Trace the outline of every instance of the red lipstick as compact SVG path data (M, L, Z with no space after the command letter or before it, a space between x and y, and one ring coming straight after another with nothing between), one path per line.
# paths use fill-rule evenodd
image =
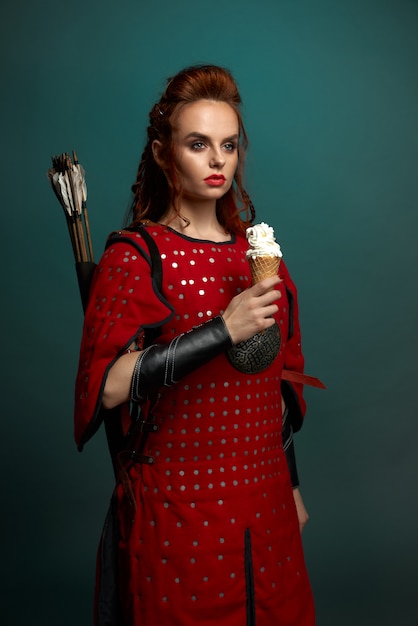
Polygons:
M204 179L204 182L210 186L222 186L225 182L226 178L222 175L220 175L212 174L212 175Z

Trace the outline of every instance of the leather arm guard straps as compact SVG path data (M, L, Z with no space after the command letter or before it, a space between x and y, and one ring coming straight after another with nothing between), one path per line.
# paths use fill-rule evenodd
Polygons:
M290 475L292 485L293 489L299 486L299 482L293 437L293 429L290 421L288 408L286 405L282 420L282 434L283 448L285 453Z
M137 359L133 373L131 387L131 400L138 402L144 399L161 386L170 386L223 352L232 347L232 341L222 316L218 316L193 329L186 333L176 336L168 345L154 344L144 350Z

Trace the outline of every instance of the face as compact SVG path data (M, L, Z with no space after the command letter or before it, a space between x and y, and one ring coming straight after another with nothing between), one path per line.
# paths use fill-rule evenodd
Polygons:
M175 121L173 136L176 158L176 165L181 177L182 191L181 204L205 201L214 202L225 194L231 187L238 163L239 124L236 114L232 107L226 103L208 100L200 100L181 109Z

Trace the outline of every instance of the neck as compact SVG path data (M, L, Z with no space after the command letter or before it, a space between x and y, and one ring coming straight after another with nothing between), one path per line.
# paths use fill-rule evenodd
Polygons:
M224 229L219 222L216 215L216 202L208 203L194 203L192 206L182 202L180 213L180 218L173 209L168 210L161 219L160 223L168 225L180 233L193 238L220 242L229 240L230 236Z

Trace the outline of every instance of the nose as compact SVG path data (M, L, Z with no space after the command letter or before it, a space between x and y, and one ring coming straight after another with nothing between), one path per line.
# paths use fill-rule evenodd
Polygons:
M217 150L214 150L209 163L210 167L215 168L222 168L225 164L225 157L223 153L222 153L220 149L215 149Z

